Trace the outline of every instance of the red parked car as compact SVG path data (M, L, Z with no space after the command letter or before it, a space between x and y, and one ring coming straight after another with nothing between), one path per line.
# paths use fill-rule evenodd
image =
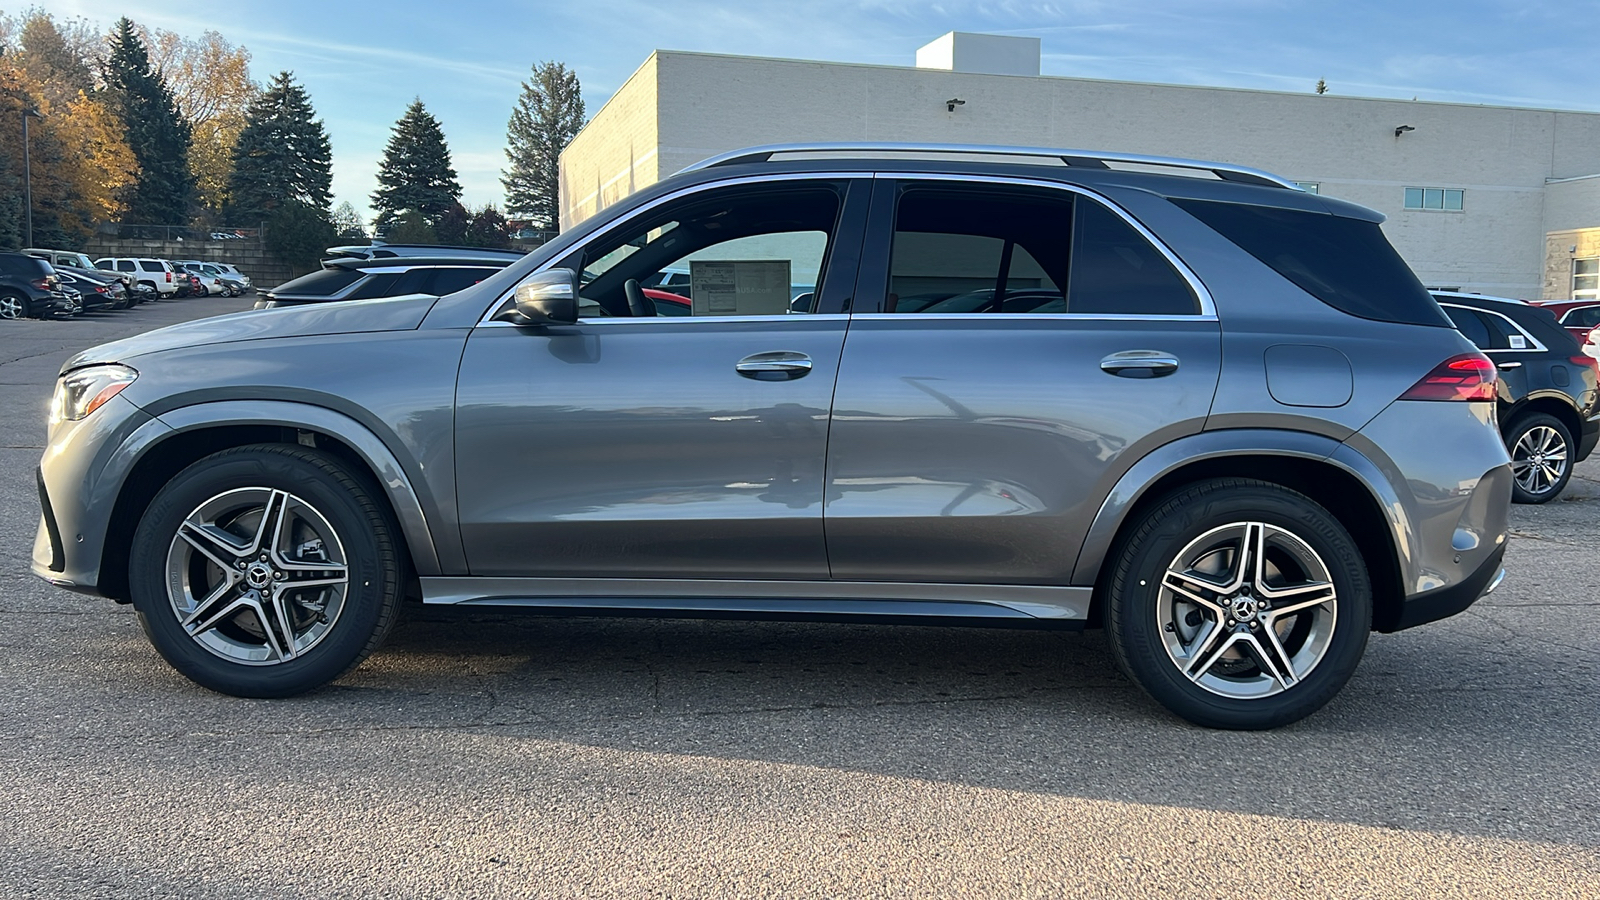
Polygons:
M1548 310L1555 315L1560 323L1582 343L1593 328L1600 325L1600 299L1565 300L1531 301L1536 305Z

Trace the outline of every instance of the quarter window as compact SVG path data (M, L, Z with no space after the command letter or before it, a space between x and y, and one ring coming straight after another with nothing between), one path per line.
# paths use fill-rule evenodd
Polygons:
M1134 228L1098 202L1045 192L910 187L899 200L891 253L890 274L884 312L928 314L982 313L1187 315L1199 312L1198 299L1171 263Z
M1421 187L1406 187L1404 194L1404 208L1412 210L1427 210L1460 211L1464 210L1464 191L1460 189Z

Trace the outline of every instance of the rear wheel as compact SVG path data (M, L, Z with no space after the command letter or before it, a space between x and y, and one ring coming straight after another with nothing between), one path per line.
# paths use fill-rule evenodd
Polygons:
M1512 460L1513 472L1513 501L1524 504L1542 504L1557 497L1569 481L1572 471L1573 443L1570 430L1556 417L1543 413L1531 413L1515 420L1505 431L1505 441Z
M1331 514L1304 495L1273 484L1243 479L1215 479L1182 488L1146 512L1122 545L1107 602L1107 622L1115 658L1125 672L1168 710L1198 725L1234 729L1265 729L1295 722L1322 707L1344 686L1363 654L1371 621L1371 593L1366 568L1349 534Z
M365 483L328 458L300 447L261 445L222 451L191 465L161 489L143 516L134 539L129 577L132 599L146 633L162 656L185 676L212 690L243 697L285 697L312 690L346 673L376 649L394 622L401 592L401 563L391 523Z
M0 319L12 320L26 318L30 312L28 300L23 296L12 293L0 294Z

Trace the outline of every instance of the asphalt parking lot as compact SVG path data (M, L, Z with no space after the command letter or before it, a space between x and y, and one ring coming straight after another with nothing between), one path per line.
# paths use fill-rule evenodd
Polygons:
M1262 735L1202 731L1167 716L1116 671L1101 635L846 625L557 618L428 610L415 612L371 661L332 687L293 701L244 701L204 692L168 668L147 644L129 608L52 589L27 572L38 511L33 475L44 437L44 407L59 364L74 350L164 324L248 307L250 298L169 301L62 322L0 322L0 856L0 897L610 897L705 896L1600 897L1600 460L1583 464L1563 501L1516 509L1505 585L1460 617L1399 634L1374 636L1356 677L1327 709L1300 724Z

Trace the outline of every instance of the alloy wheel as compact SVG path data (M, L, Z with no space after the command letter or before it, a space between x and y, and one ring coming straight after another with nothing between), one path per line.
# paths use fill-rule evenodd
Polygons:
M1511 452L1514 477L1518 485L1529 494L1539 495L1550 491L1562 482L1569 462L1567 442L1557 430L1547 425L1537 425L1524 432L1514 445Z
M1285 528L1257 521L1236 522L1210 530L1190 542L1173 558L1162 577L1156 608L1156 623L1170 661L1186 679L1210 693L1233 699L1254 699L1278 694L1298 686L1327 655L1337 622L1338 597L1327 565L1306 541Z
M25 317L26 313L25 302L19 297L12 295L0 296L0 319L20 319Z
M262 487L247 487L222 492L203 502L185 517L170 544L166 561L166 591L171 609L185 633L206 650L229 661L249 665L273 665L290 661L308 652L329 634L343 609L350 583L344 547L326 517L308 502L286 491Z

